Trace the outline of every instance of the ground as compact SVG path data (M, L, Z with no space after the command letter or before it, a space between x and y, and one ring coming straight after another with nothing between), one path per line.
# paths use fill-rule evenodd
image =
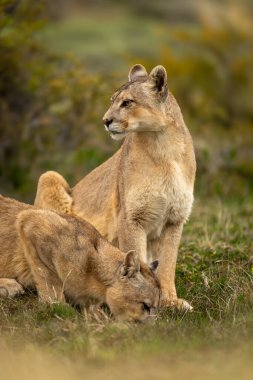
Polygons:
M170 310L161 310L155 322L145 325L127 325L113 321L106 312L98 316L87 316L69 306L61 305L46 306L38 303L35 293L26 295L13 300L0 300L0 353L1 379L27 378L46 379L100 379L143 379L149 377L157 379L208 378L224 379L251 378L253 366L251 362L253 350L253 299L252 292L253 270L253 234L252 199L222 200L218 198L206 199L197 197L191 218L185 227L177 268L177 287L179 296L191 302L194 307L194 313L180 313Z

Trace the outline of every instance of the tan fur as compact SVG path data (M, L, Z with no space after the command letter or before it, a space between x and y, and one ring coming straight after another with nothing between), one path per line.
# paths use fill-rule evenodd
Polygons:
M45 174L41 175L38 182L37 191L34 203L35 207L50 209L50 210L66 214L73 214L73 199L71 196L71 190L68 184L64 178L56 172L50 171Z
M158 274L160 279L163 293L163 303L167 305L184 306L190 309L190 305L184 301L178 299L175 286L175 271L177 256L183 225L187 220L191 211L193 200L193 191L196 167L194 151L191 136L185 124L179 107L174 97L167 89L167 75L165 69L161 66L155 67L149 76L142 65L134 65L129 74L129 82L118 90L112 97L112 104L104 116L105 127L114 139L120 139L126 137L121 147L112 157L81 180L72 190L75 213L87 220L99 230L102 235L123 251L135 250L145 262L157 256L161 263Z
M94 227L80 218L56 213L49 210L40 210L28 205L0 196L1 233L0 238L0 296L12 296L23 292L23 287L36 287L41 300L48 302L62 302L66 299L72 303L87 306L91 304L98 304L107 303L113 314L118 318L130 321L143 321L150 317L152 310L158 307L160 296L160 287L159 282L154 273L147 265L141 262L136 254L130 252L126 255L105 240Z

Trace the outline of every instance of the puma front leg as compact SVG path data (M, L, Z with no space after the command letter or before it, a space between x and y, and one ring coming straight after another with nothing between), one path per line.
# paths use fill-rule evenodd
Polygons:
M124 214L119 216L118 223L118 233L119 249L126 253L131 250L133 250L138 253L141 260L147 263L147 236L145 231L142 227L129 218L127 218Z
M23 294L24 292L24 290L21 284L18 283L15 279L5 278L0 278L0 296L5 297L13 297L19 294Z
M191 305L186 301L178 298L175 285L175 274L178 251L179 246L181 238L183 227L183 223L178 225L166 225L163 230L160 238L155 241L152 248L154 250L158 253L159 265L158 272L157 272L159 280L160 280L162 289L162 305L175 307L180 310L187 310L192 311L193 309Z

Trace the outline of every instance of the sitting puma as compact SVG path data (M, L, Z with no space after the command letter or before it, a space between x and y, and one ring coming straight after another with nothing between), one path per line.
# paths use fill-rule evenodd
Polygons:
M157 266L157 262L152 263L150 267L140 261L139 256L131 252L124 254L105 240L94 227L82 219L68 215L60 215L49 210L40 210L28 205L0 196L1 233L0 238L0 295L11 296L23 292L23 287L36 287L41 300L49 302L68 300L72 303L85 306L91 303L107 303L111 311L117 318L132 321L144 321L149 317L152 310L158 307L160 296L160 287L159 282L154 272Z
M148 76L144 67L136 64L129 72L129 81L118 90L111 98L111 105L104 117L105 128L115 140L126 137L121 147L112 157L81 180L69 193L74 202L70 205L74 213L87 220L98 229L101 234L121 250L125 252L133 249L144 262L158 257L160 262L158 273L162 289L162 301L164 305L173 305L177 307L191 309L190 305L186 301L178 299L175 284L175 272L178 249L184 224L190 215L193 201L193 192L196 168L195 157L191 136L185 124L179 107L174 97L167 89L167 75L164 67L160 66L155 67ZM44 174L41 178L41 183L46 182L50 183L50 177L54 177L54 173L50 172Z

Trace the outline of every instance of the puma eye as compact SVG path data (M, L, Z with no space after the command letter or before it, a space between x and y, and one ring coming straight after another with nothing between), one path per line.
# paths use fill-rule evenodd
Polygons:
M150 313L151 309L151 307L144 302L142 304L143 311L147 311L146 312Z
M125 100L121 103L121 107L124 108L129 106L133 101L134 100L125 99L127 100Z

